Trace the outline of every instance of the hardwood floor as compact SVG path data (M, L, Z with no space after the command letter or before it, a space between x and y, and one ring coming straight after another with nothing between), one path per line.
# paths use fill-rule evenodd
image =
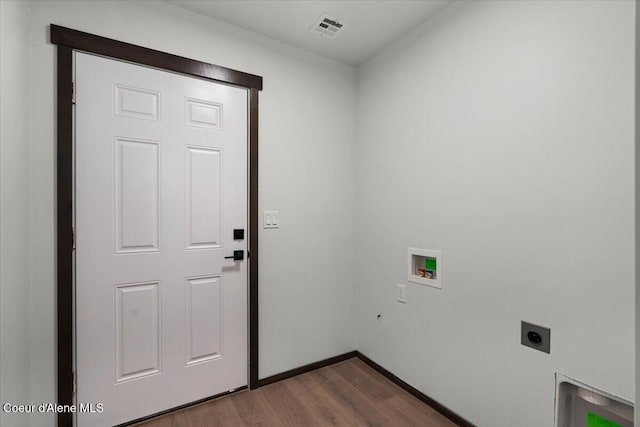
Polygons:
M353 358L348 360L250 391L246 390L141 423L135 427L271 426L396 426L451 427L455 424L396 385L358 359Z

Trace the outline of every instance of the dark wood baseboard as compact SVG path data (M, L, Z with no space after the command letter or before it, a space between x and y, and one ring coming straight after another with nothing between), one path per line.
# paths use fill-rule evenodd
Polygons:
M154 418L158 418L165 415L184 409L204 403L244 390L248 389L247 385L238 388L215 395L182 405L140 418L115 426L113 427L125 427L134 425Z
M258 386L260 387L290 378L295 376L343 361L351 358L358 357L357 351L353 351L347 353L329 358L296 368L262 379L258 379Z
M425 394L401 379L357 350L346 353L319 361L296 368L262 379L258 379L258 387L265 386L277 382L344 361L353 358L358 358L370 367L388 379L453 422L460 427L477 427L477 426L445 406ZM173 412L206 402L243 390L248 388L245 386L240 388L209 397L135 420L115 427L122 427L131 426L135 424Z
M477 427L476 425L470 422L450 409L423 393L419 390L407 383L360 352L356 351L356 357L397 385L435 410L459 426L464 427Z
M299 367L262 379L258 379L258 387L260 387L280 381L308 372L341 362L353 358L358 358L379 373L391 381L453 422L457 425L463 427L478 427L450 409L423 393L419 390L404 381L363 354L358 351L353 351L336 356Z

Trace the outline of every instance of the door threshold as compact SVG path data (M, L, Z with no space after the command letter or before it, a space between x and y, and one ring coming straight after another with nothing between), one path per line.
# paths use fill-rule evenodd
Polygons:
M132 426L179 411L184 409L189 408L232 394L242 391L247 390L248 386L245 385L234 389L195 401L188 403L169 409L143 417L127 422L113 426L116 427L127 427Z

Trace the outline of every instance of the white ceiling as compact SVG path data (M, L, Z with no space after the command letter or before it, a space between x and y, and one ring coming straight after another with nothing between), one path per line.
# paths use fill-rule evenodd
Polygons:
M165 0L172 4L313 52L355 66L361 64L417 26L448 4L448 0L373 0L343 1L239 0ZM337 38L333 39L322 37L309 31L313 25L324 12L348 24Z

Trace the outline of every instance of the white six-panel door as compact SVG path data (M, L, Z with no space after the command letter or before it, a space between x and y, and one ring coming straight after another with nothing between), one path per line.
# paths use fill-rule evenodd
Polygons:
M78 426L102 426L115 425L233 389L247 384L247 262L223 258L243 249L246 260L246 240L233 240L233 229L247 229L247 90L81 53L75 53L76 106L75 115L76 330L77 403L103 403L103 413L76 414Z

